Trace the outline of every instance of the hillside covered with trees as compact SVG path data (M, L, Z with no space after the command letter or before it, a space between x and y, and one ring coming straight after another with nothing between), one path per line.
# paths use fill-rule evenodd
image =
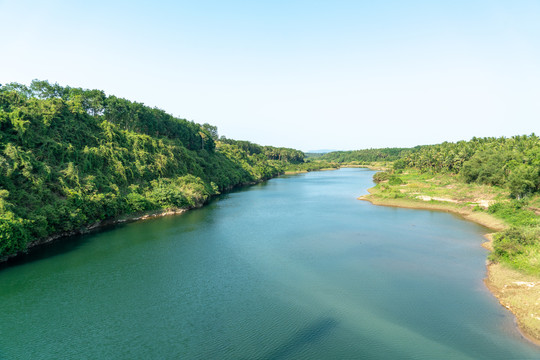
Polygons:
M0 258L25 250L31 242L52 236L77 232L94 223L131 214L175 208L188 208L201 205L212 196L235 186L271 178L281 173L291 164L303 165L304 153L293 149L266 147L227 139L219 141L216 127L208 124L201 125L169 115L165 111L113 96L107 96L103 91L64 87L44 81L33 81L30 86L12 83L0 87Z

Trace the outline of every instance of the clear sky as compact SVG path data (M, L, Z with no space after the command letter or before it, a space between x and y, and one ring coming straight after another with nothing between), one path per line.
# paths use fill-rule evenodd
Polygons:
M540 132L540 1L510 0L395 1L297 0L242 0L136 1L0 0L0 83L16 82L27 84L35 78L69 86L103 90L108 94L134 100L196 122L217 125L220 135L267 145L292 147L306 151L320 149L357 149L375 147L411 146L469 139L473 137L521 135Z

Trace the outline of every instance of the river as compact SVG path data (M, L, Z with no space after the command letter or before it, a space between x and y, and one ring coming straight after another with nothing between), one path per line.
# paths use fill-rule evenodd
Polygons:
M540 350L522 338L515 326L513 316L500 305L484 286L486 251L480 246L486 229L447 213L380 207L355 199L372 186L372 171L364 169L343 169L281 177L221 196L206 206L183 214L127 224L53 244L3 267L0 272L0 359L458 359L540 359Z

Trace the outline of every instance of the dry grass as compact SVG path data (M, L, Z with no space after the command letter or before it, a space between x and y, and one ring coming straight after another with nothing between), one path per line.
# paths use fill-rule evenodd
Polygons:
M508 227L503 221L487 213L474 211L474 206L468 203L460 202L438 201L434 200L430 201L424 201L420 199L418 193L413 193L414 197L384 197L383 191L379 188L369 188L370 195L365 195L358 198L360 200L366 200L376 205L408 208L415 209L422 209L449 212L460 215L466 219L477 223L486 227L498 231L503 230Z
M489 289L499 300L502 305L509 310L516 316L518 324L523 334L532 341L540 346L540 278L530 275L525 275L502 264L490 264L488 267L488 277L485 282Z
M380 171L385 171L391 169L391 165L387 162L374 162L367 164L356 164L353 162L349 163L343 164L340 166L343 168L367 168L371 170Z
M414 195L416 192L421 191L422 195L441 198L446 198L458 201L464 203L478 203L482 201L492 202L496 200L507 198L509 194L507 190L486 185L472 184L466 184L460 181L458 177L446 174L440 175L426 175L413 172L396 175L406 183L400 187L400 191L406 194Z

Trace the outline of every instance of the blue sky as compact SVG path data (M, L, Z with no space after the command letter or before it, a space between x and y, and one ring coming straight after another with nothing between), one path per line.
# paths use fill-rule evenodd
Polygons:
M207 122L218 127L220 135L267 145L294 147L303 150L411 146L469 139L474 136L509 136L540 131L540 1L406 1L294 1L67 1L0 0L0 83L18 82L27 84L35 78L75 87L102 89L107 93L161 108L174 115L201 123Z

